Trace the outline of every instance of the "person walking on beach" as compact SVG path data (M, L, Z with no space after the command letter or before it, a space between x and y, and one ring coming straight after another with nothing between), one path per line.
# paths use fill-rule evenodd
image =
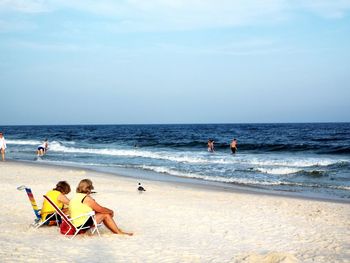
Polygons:
M6 141L4 137L2 132L0 132L0 150L2 158L2 161L5 161L5 153L6 145Z
M45 139L42 144L38 146L37 151L37 155L39 156L43 156L46 152L48 149L48 141L49 140Z
M94 188L91 180L87 179L84 179L80 181L76 190L76 194L71 200L69 204L70 217L75 219L71 222L77 227L85 227L92 226L94 223L90 217L87 221L87 216L82 216L82 215L92 211L95 211L96 222L99 223L103 222L105 226L109 229L115 234L120 234L132 236L133 233L126 232L120 229L117 225L113 218L114 214L114 211L106 207L99 205L90 195Z
M237 150L237 140L238 139L234 138L231 143L230 146L230 147L232 154L235 154Z
M208 145L207 143L208 147L208 152L214 152L214 140L210 139L208 141Z

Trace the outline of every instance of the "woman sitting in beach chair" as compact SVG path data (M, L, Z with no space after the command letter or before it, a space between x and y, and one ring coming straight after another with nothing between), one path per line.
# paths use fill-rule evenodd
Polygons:
M113 218L114 214L112 210L107 208L100 205L90 196L91 192L94 188L91 180L87 179L80 180L80 182L76 190L76 194L71 200L69 204L70 218L71 216L73 225L79 228L80 226L84 225L84 227L91 226L93 225L93 221L90 217L87 221L87 217L81 216L82 215L95 210L95 216L97 224L103 222L106 227L111 230L114 234L118 234L133 235L132 233L125 232L119 228Z
M68 213L68 208L64 208L64 205L68 206L70 201L66 196L71 191L70 186L66 181L59 181L54 189L47 192L46 194L64 213ZM43 222L47 220L46 225L56 225L56 220L60 221L59 215L53 216L55 212L54 208L48 202L45 198L43 204L41 211L41 221ZM46 219L50 218L50 220Z

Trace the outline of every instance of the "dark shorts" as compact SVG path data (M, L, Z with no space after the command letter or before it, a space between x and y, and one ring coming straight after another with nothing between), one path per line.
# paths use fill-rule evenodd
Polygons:
M45 151L45 148L41 147L38 147L39 152L41 150Z
M82 228L89 227L90 227L94 225L94 223L91 217L81 226L80 226L76 228L84 227Z
M231 151L233 154L236 153L237 148L233 147L231 147Z
M53 225L57 225L56 220L56 216L57 216L58 224L60 225L62 220L61 219L60 215L53 216L52 215L54 214L48 214L45 219L45 220L51 216L52 216L50 219L51 220L46 221L44 225L52 226Z

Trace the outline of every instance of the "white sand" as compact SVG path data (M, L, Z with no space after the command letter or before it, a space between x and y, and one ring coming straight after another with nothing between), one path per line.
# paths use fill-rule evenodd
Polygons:
M20 163L6 162L0 164L1 192L1 201L0 262L7 262L232 262L350 262L350 204L336 203L274 196L217 191L167 183L142 181L148 192L141 194L136 192L137 180L76 169L36 166ZM102 237L85 235L81 235L71 240L58 233L57 227L42 227L36 230L29 226L33 221L34 215L25 192L17 191L16 187L23 184L31 187L37 201L41 206L42 196L60 180L67 180L71 185L73 193L78 182L85 178L91 178L98 193L95 196L96 201L114 210L118 224L122 229L136 233L131 237L114 235L105 228L101 229ZM74 193L67 195L71 198Z

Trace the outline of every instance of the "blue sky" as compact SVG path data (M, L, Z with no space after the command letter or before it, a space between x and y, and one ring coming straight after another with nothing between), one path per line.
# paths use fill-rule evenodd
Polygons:
M0 125L35 124L115 124L138 123L239 123L262 122L327 122L350 121L350 1L276 0L257 1L159 0L90 1L42 0L0 0L0 74L1 104Z

